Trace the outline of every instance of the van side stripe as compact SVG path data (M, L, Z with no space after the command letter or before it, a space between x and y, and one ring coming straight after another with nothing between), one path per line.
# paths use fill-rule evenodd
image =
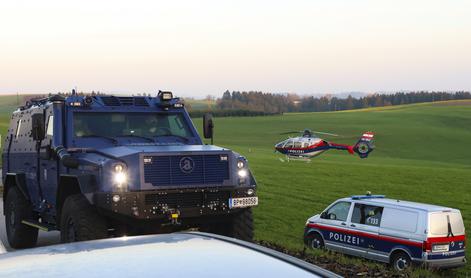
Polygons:
M383 240L387 241L401 244L411 246L422 248L423 244L424 243L407 240L400 239L387 236L383 236L366 233L363 232L353 231L346 229L328 226L317 224L310 223L308 226L314 228L332 231L336 232L345 233L362 237L366 237L379 240Z

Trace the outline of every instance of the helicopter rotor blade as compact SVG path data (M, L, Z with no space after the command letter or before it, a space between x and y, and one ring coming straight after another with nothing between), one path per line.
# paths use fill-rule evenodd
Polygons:
M288 131L290 132L285 132L279 134L281 135L292 134L296 133L300 133L300 131Z
M333 136L337 137L341 135L331 133L316 131L310 131L313 133L326 135Z

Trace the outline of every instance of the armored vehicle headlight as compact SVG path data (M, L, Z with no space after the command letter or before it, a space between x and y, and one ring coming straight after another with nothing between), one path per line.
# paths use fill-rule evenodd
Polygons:
M244 178L247 176L247 170L243 169L241 170L239 170L238 173L239 177Z
M126 173L122 172L118 172L114 173L114 182L119 186L120 186L126 183L127 179L127 177Z
M115 184L119 187L126 183L127 182L127 178L126 169L125 165L121 164L115 164L113 167L114 172L113 175L113 179Z
M118 172L123 172L124 168L123 165L119 164L116 164L114 167L115 172L120 173Z
M240 169L244 167L245 165L244 161L240 160L237 162L237 167Z

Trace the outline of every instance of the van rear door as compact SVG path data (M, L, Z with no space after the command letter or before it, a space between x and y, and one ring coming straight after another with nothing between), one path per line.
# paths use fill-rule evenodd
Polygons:
M433 253L442 253L459 251L463 251L465 248L465 229L461 214L459 211L454 211L450 210L448 211L442 211L429 213L428 222L428 236L426 246L427 251L431 251Z

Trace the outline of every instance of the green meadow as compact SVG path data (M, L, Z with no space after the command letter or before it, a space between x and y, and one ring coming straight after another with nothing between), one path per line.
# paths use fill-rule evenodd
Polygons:
M310 216L318 213L335 200L343 197L370 191L374 194L384 194L388 197L447 206L460 209L463 215L466 228L471 231L471 135L471 101L455 101L429 104L421 104L338 112L286 114L278 116L260 117L215 118L215 144L233 149L247 157L251 168L257 180L260 204L255 210L255 239L276 243L294 250L301 250L303 230L306 219ZM310 163L299 161L286 161L283 156L273 152L273 145L286 138L278 133L294 130L302 130L305 128L338 134L342 137L323 137L334 142L354 144L364 131L374 131L376 148L367 159L361 159L344 151L331 150L318 157L312 159ZM471 266L447 274L460 276L471 273ZM195 123L201 127L201 119L194 119ZM468 248L468 259L471 252Z
M369 191L375 194L384 194L392 198L449 206L461 210L467 230L471 230L471 101L451 101L446 102L410 105L339 112L309 113L291 113L277 116L257 117L232 117L215 119L215 144L232 149L247 157L258 184L259 205L255 210L255 239L271 242L293 250L303 249L302 238L304 225L307 218L321 211L336 199ZM274 153L273 145L286 138L278 133L306 128L339 134L340 137L323 137L334 142L354 144L364 131L374 131L376 148L366 160L343 151L331 150L307 163L302 161L287 161L282 155ZM5 137L9 115L16 105L16 96L2 96L0 100L0 133ZM471 265L446 274L464 276L471 274ZM193 120L201 131L202 119L198 118ZM342 257L342 261L354 261L354 259ZM471 253L468 247L467 257ZM425 275L434 275L425 271Z

